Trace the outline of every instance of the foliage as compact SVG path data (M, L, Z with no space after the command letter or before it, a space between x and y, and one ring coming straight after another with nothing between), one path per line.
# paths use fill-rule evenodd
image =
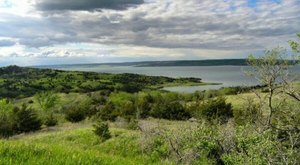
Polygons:
M3 99L1 100L0 101L0 138L3 137L8 137L14 134L13 126L12 113L13 108L13 104L11 104L8 100L4 99Z
M186 120L190 118L191 117L190 115L180 103L181 102L175 101L171 102L169 102L155 103L152 108L150 113L151 115L152 116L156 118L160 118L174 120Z
M266 102L268 109L268 114L264 125L270 126L274 124L274 120L277 120L275 114L278 114L278 111L284 107L285 103L286 94L291 97L300 102L299 92L292 86L293 79L293 75L291 73L290 68L298 62L293 61L293 56L288 54L286 50L279 47L266 51L264 56L259 58L255 58L254 56L250 55L248 59L248 62L251 67L251 70L247 72L248 75L253 77L257 79L260 84L266 86L265 90L266 94L264 97L259 94L255 94L261 102ZM278 97L283 98L279 101L278 99L275 103L274 97Z
M42 122L38 117L37 113L31 108L27 107L26 103L21 106L21 108L16 107L13 111L14 127L18 133L35 131L40 129L42 124Z
M45 91L47 92L40 92L35 95L35 98L40 107L43 111L48 111L52 108L56 106L59 102L59 97L55 93L50 91Z
M95 115L101 119L101 120L106 121L111 120L109 121L114 121L118 115L116 111L115 106L112 102L108 102L101 110L100 108L100 111Z
M55 118L53 113L52 112L49 116L48 114L44 120L44 124L49 127L54 126L56 126L58 124L58 120Z
M139 93L137 100L136 100L138 117L143 119L144 118L148 117L151 110L152 105L154 101L152 96L148 93L148 94L143 93Z
M46 91L52 91L56 93L67 93L74 92L87 93L101 90L106 91L123 91L133 93L149 88L152 86L160 86L167 83L185 83L195 81L188 78L184 78L178 79L159 76L149 76L133 74L110 74L104 73L84 72L66 71L47 69L29 68L14 66L9 66L0 68L0 98L23 98L32 96L38 94L37 98L44 102L43 98L51 96L51 92Z
M230 118L233 117L233 112L231 103L226 103L226 99L224 97L220 96L216 98L209 99L200 104L199 107L198 114L200 118L203 117L206 119L208 119L210 121L215 119L219 119L222 121L226 121Z
M296 36L298 36L298 42L296 41L290 40L289 43L293 51L297 53L300 53L300 40L299 42L300 38L300 33ZM299 57L300 59L300 56Z
M262 114L261 109L262 109L261 105L257 104L252 98L248 98L244 104L245 105L241 108L238 108L233 110L233 114L235 122L240 125L253 124L257 122L262 119Z
M94 126L94 133L101 138L102 141L105 141L111 138L111 133L110 135L109 127L107 122L104 122L100 120L98 120L98 121Z
M64 107L65 119L69 121L74 123L79 122L85 119L86 117L86 111L85 106L80 105L80 103L72 103L74 104L67 105Z
M0 138L6 138L14 134L13 123L13 122L10 117L10 116L5 115L1 115L0 118Z

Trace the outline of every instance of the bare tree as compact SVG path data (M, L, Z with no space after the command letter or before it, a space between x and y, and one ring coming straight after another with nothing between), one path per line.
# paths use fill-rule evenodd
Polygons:
M252 68L246 73L250 76L254 77L259 83L267 88L267 93L264 98L267 102L268 107L268 111L269 111L266 124L270 126L272 122L273 115L279 107L274 104L274 100L275 96L282 94L282 90L285 86L290 84L289 80L290 70L289 71L290 65L290 61L288 57L287 52L285 49L279 47L271 50L266 51L264 56L259 58L255 58L254 56L250 55L248 59L248 63Z

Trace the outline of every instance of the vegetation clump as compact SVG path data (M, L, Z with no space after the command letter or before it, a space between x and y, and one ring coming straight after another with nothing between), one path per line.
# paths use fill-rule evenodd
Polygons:
M101 138L102 141L105 141L111 138L111 134L109 130L109 127L107 122L103 122L102 120L98 120L96 124L94 126L94 133Z
M86 110L81 107L80 106L78 103L73 103L75 104L68 105L64 107L65 119L71 122L76 123L82 121L86 118Z
M222 121L227 121L228 119L233 117L233 112L231 103L226 103L226 101L224 97L220 96L215 98L209 99L205 101L199 105L198 114L200 118L203 117L208 120L210 121L215 119L219 119Z

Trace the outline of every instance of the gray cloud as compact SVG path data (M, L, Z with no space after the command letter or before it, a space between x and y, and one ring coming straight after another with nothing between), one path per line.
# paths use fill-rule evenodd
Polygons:
M5 40L0 40L0 47L8 47L13 46L17 43L15 41L7 40L3 39Z
M66 10L89 10L106 9L110 9L121 10L133 5L138 5L144 3L144 1L142 0L38 0L36 6L39 10L47 11Z
M262 3L259 7L254 9L247 6L246 0L232 1L215 1L205 0L201 1L195 0L185 1L187 0L167 1L158 0L151 3L146 3L134 8L122 11L107 11L88 13L72 13L69 15L65 13L58 15L54 18L48 18L48 21L52 22L56 28L63 30L63 35L68 33L73 35L67 35L62 39L57 39L49 36L51 41L63 42L72 40L78 42L89 42L107 44L122 44L166 48L194 48L235 50L250 49L262 49L267 46L283 41L284 42L299 32L300 20L299 12L300 5L297 0L284 1L280 3Z
M188 49L229 50L243 52L256 51L281 44L294 37L296 33L300 33L300 4L299 0L283 0L279 3L268 1L261 1L255 9L248 6L247 0L218 0L214 1L208 0L172 0L152 0L151 2L141 4L133 8L127 8L127 10L106 10L104 5L91 5L86 1L81 9L77 8L81 2L77 1L76 6L69 0L59 2L58 0L51 1L42 0L37 3L42 12L32 11L39 16L21 16L1 14L0 37L13 38L17 40L19 44L29 48L49 47L71 43L92 43L102 45L110 45L118 47L118 45L125 45L127 49L138 47L157 48L177 50L182 49L189 55ZM64 53L70 56L82 55L85 53L77 51L72 54L72 50ZM139 4L132 1L122 1L121 6L132 4ZM115 5L114 9L120 9L116 3L120 1L112 1ZM52 13L48 10L65 10ZM94 10L96 8L103 8L101 12ZM90 10L88 11L78 11L80 10ZM129 52L124 50L124 54ZM47 3L56 5L47 5ZM38 56L44 56L42 53ZM42 4L45 5L43 9Z

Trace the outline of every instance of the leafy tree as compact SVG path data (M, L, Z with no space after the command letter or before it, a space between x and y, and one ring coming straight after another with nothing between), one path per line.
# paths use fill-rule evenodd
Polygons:
M13 122L11 118L12 116L13 105L7 100L5 99L1 100L0 101L0 138L3 137L8 137L14 134L13 126Z
M51 91L48 91L44 92L36 93L35 98L37 102L40 107L46 114L44 118L44 124L47 126L53 126L57 125L58 121L54 116L53 108L58 104L60 99L58 95Z
M285 100L285 94L293 96L296 100L300 101L298 97L299 93L292 87L293 76L290 70L291 67L297 63L297 61L293 61L292 55L287 54L287 50L279 47L271 50L267 50L264 56L259 58L255 58L254 56L250 55L248 58L248 63L252 68L246 73L250 76L254 77L262 86L266 86L267 92L266 96L260 96L258 93L257 95L262 102L267 101L268 111L268 116L266 121L266 125L271 126L275 113L281 109L283 104ZM279 101L274 102L274 97L281 97L282 99L281 103L277 102Z
M37 113L31 108L27 107L26 103L21 106L21 108L16 107L13 111L13 116L14 120L15 128L18 132L18 133L35 131L40 129L42 124L41 120L38 117Z
M59 103L59 99L60 100L58 95L51 91L45 91L47 92L43 92L37 93L35 96L35 100L36 98L37 102L42 110L47 111L48 111L54 107Z
M290 40L289 43L292 50L297 53L300 53L300 33L296 36L298 36L298 41L296 41Z

